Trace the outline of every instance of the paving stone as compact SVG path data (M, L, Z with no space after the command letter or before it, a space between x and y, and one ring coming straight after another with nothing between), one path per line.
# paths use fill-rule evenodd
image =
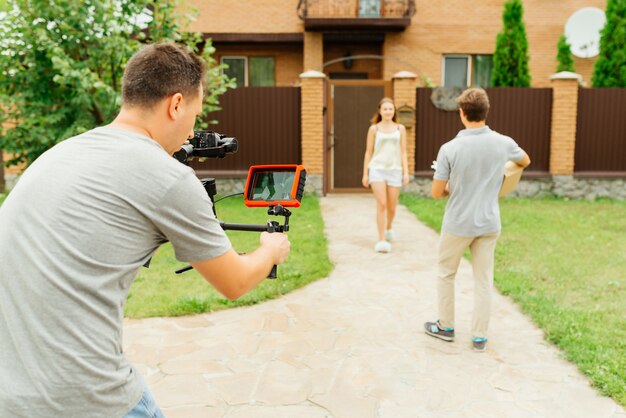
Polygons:
M326 409L316 405L308 406L286 406L276 407L260 405L245 405L247 406L233 407L228 410L228 418L248 418L252 417L257 418L333 418Z
M281 361L272 361L267 365L260 378L254 397L255 401L265 404L272 405L294 405L306 401L312 390L312 376L310 370L300 369Z
M158 405L164 408L191 405L218 405L219 399L209 388L206 380L200 375L190 374L184 375L180 374L172 376L166 376L151 386L154 396L158 401Z
M186 407L166 408L161 408L164 414L168 418L222 418L226 416L226 408L218 406L184 406Z
M373 253L376 231L374 219L375 205L372 195L351 194L326 196L320 200L331 260L336 264L330 276L280 298L259 305L179 318L158 318L124 321L124 350L153 392L158 403L169 418L223 417L286 418L542 418L626 418L625 410L614 401L598 394L576 367L564 360L561 352L543 339L543 333L510 300L494 291L493 310L487 352L478 354L471 349L471 312L473 305L473 281L470 264L462 259L456 281L456 340L450 344L424 334L422 322L436 319L437 233L421 224L403 207L399 206L394 227L400 234L390 254Z

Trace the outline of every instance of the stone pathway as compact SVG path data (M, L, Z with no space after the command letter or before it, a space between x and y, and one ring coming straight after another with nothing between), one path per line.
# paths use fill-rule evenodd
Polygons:
M395 227L399 237L390 254L373 253L375 208L372 195L362 194L326 196L320 200L331 254L335 267L330 276L281 298L256 306L188 317L125 320L124 337L126 354L144 376L165 414L170 418L414 418L465 417L626 418L626 411L612 400L598 395L578 369L562 359L561 353L543 340L542 334L508 298L495 294L488 350L484 353L472 352L469 332L472 303L471 266L464 259L457 277L457 338L450 344L425 335L421 328L424 321L435 319L437 234L417 221L406 208L399 206Z

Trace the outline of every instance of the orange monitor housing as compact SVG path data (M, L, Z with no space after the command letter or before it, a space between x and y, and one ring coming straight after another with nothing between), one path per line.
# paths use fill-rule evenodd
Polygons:
M301 199L303 194L306 177L306 171L303 165L289 164L280 164L276 165L263 165L251 166L249 170L244 192L244 204L249 207L263 207L274 206L279 204L284 207L299 207Z

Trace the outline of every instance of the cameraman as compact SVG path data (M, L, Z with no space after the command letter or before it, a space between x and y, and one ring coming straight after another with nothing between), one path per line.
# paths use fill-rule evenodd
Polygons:
M128 290L136 274L161 244L171 242L178 260L190 263L204 278L229 299L235 299L252 289L265 278L274 264L281 264L289 254L290 244L286 235L261 233L259 249L247 255L237 255L212 212L210 199L191 169L170 157L193 133L194 122L201 113L206 72L205 62L190 51L174 44L155 44L144 47L129 60L124 73L121 111L113 122L62 142L45 153L27 169L0 209L0 416L33 418L54 416L107 417L163 417L143 381L122 353L123 309Z

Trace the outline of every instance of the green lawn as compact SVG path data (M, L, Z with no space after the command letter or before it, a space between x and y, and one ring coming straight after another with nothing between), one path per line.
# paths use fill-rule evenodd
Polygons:
M150 268L141 270L131 288L125 308L125 316L136 318L156 316L173 316L220 310L229 307L250 305L282 295L328 275L332 268L327 252L327 243L323 233L323 223L317 198L313 195L305 195L302 201L302 206L291 210L289 237L291 242L291 252L287 261L278 268L278 278L274 280L265 280L257 288L235 301L230 301L217 292L196 271L189 271L178 276L173 271L185 266L174 259L172 248L169 244L160 248L151 263ZM265 224L268 219L278 220L282 225L284 218L268 216L266 208L246 208L240 195L216 203L217 215L220 220L230 223L242 223ZM249 232L227 231L234 247L239 252L249 252L258 246L259 233Z
M502 234L496 250L495 284L502 293L513 298L538 326L545 330L546 338L563 350L567 359L575 363L590 378L601 393L612 397L626 407L626 202L603 200L596 201L506 198L501 201ZM424 223L439 231L446 201L421 198L410 194L402 194L401 201Z
M0 206L3 203L6 198L7 194L5 193L0 193Z

